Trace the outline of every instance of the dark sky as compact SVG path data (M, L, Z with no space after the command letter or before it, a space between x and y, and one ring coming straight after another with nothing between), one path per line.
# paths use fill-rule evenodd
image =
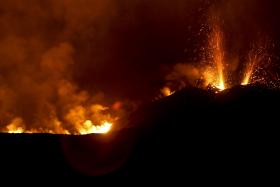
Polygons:
M0 98L0 115L8 119L20 115L31 119L35 111L37 119L43 115L60 111L61 103L79 103L80 91L84 91L93 98L101 92L105 94L107 98L120 99L141 100L154 97L159 90L164 84L166 75L171 71L173 65L180 62L192 63L193 58L198 57L197 50L201 45L207 34L201 29L207 22L209 15L220 16L221 24L229 51L237 51L260 37L269 36L276 45L276 49L279 49L279 41L280 28L278 21L280 14L278 1L270 0L155 0L28 0L10 0L0 2ZM61 90L67 90L67 99L61 99Z

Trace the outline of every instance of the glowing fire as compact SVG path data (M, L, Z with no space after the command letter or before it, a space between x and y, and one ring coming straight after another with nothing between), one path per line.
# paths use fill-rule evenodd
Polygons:
M170 91L172 90L168 87L165 87L161 89L161 92L164 97L167 97L175 93L175 91Z
M112 123L106 121L102 122L102 124L98 126L94 125L93 124L91 120L86 120L81 127L80 126L79 132L81 135L95 133L100 133L98 134L103 133L101 134L106 133L108 133L110 130L112 126Z
M3 131L9 133L25 133L29 134L34 133L62 134L73 134L77 135L94 134L104 134L109 132L112 128L113 124L118 118L113 118L109 112L107 107L100 105L95 104L88 107L78 106L74 107L67 113L65 117L65 121L68 125L62 125L62 122L55 118L50 121L50 126L47 128L38 127L37 129L27 129L23 119L19 117L12 119L10 123L7 125Z
M21 118L16 118L12 120L12 121L9 125L8 124L6 128L7 128L8 133L23 133L24 131L23 125L22 127L23 122Z
M87 120L79 127L78 132L78 134L82 135L89 134L103 134L107 133L111 130L113 123L106 121L104 121L100 124L102 125L94 125L92 121L91 120ZM9 124L6 128L7 128L7 133L17 134L24 133L29 134L36 133L40 133L59 134L71 134L66 130L60 131L60 133L57 133L51 130L47 131L48 130L38 130L34 129L30 130L25 130L24 127L19 126L15 123L17 123L14 119L14 123Z
M9 125L8 127L7 125L8 133L15 133L13 134L20 133L24 133L24 129L22 127L18 127L11 125Z

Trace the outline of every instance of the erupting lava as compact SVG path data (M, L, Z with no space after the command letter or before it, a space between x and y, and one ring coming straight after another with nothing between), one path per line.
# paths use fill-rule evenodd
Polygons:
M250 81L253 70L251 67L245 74L245 76L241 83L241 85L248 85Z
M248 85L250 83L252 75L254 70L254 65L255 67L254 62L251 66L250 64L248 68L245 72L245 75L241 83L241 85Z
M250 53L249 56L249 61L247 67L245 71L245 74L243 79L241 83L241 85L245 85L249 84L253 73L256 65L258 61L258 58L256 54L255 55Z
M262 48L254 49L253 49L249 52L248 57L247 68L246 66L244 77L241 83L241 85L246 85L250 83L252 81L253 75L255 72L258 66L263 59L264 61L265 55L266 57L265 53L266 49L265 47L260 47ZM269 62L268 58L266 61Z
M193 86L204 89L216 90L217 93L236 85L246 85L256 83L260 83L273 88L277 87L278 76L273 75L271 64L273 57L270 53L271 47L271 41L267 39L257 41L257 43L253 42L250 49L248 49L248 55L241 53L233 58L241 61L234 61L234 64L230 64L233 60L231 55L227 55L225 46L224 35L216 20L211 20L211 26L206 34L207 36L207 46L202 48L199 60L192 64L188 63L180 63L175 65L173 71L167 76L167 80L170 81L168 85L172 84L177 85L177 90L187 86ZM168 87L164 87L161 91L162 95L166 97L171 95L173 93ZM242 77L234 77L238 75Z
M215 28L212 35L211 40L210 46L212 47L213 53L212 51L214 63L216 65L217 73L217 80L213 85L217 88L221 90L223 90L227 87L225 87L224 74L224 57L222 43L222 34L219 28Z

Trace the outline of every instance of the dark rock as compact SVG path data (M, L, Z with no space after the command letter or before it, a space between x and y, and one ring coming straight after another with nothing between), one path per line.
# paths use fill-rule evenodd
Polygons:
M219 93L193 88L186 88L169 97L153 102L142 107L130 117L130 123L129 128L103 135L69 136L37 134L29 135L0 134L1 160L1 172L5 174L27 175L40 174L68 176L81 176L85 175L102 176L106 178L117 176L131 176L144 177L153 176L170 177L183 176L189 180L215 180L226 179L233 180L245 178L251 176L273 176L279 156L278 151L278 134L280 94L279 90L273 90L258 86L238 86Z

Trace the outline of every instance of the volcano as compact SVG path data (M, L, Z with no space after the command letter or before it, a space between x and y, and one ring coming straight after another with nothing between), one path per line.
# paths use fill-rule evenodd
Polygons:
M276 161L279 156L277 148L279 114L277 109L280 103L280 91L266 88L260 85L249 85L245 86L238 86L219 92L194 88L185 88L166 98L144 105L131 115L128 126L118 131L102 135L97 134L76 136L39 134L0 134L1 160L1 174L24 175L41 174L67 176L99 176L103 177L128 176L139 176L143 177L154 176L164 176L169 177L183 176L191 180L212 180L229 179L233 180L259 176L273 176L276 165Z

